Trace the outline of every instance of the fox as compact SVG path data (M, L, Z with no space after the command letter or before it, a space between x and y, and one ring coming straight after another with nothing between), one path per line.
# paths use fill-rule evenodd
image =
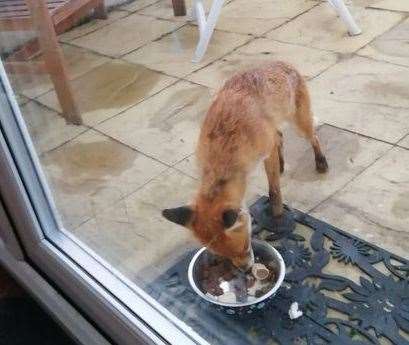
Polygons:
M269 194L272 216L277 219L283 216L284 209L280 185L280 175L284 172L283 137L280 128L284 121L294 125L302 136L308 140L314 150L316 170L320 173L325 173L328 169L328 164L316 134L309 93L306 82L300 73L290 64L280 61L272 61L260 66L237 73L227 81L217 93L206 114L201 128L196 150L196 154L200 177L199 187L192 204L162 210L162 215L168 220L189 229L200 243L213 253L228 259L239 269L246 271L254 264L254 255L251 245L251 216L245 204L245 194L249 176L258 164L263 162L268 181Z

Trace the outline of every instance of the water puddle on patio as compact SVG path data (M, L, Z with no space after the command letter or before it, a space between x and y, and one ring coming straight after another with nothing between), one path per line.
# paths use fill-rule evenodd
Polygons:
M132 150L124 149L122 145L118 145L115 141L97 141L86 143L76 143L64 148L64 154L57 155L50 164L58 167L61 171L58 183L61 188L66 192L78 193L79 189L83 192L89 192L102 185L110 178L121 175L122 172L132 167L134 161L136 156Z
M85 113L101 109L122 109L134 104L150 95L154 93L154 89L157 88L161 80L161 75L146 68L140 65L124 63L107 63L90 72L83 80L79 79L72 85L78 87L75 93L82 112Z

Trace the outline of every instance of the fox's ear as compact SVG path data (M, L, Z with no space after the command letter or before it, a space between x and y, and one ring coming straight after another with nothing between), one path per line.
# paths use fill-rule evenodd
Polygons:
M184 206L176 208L168 209L163 210L162 213L163 217L164 217L170 221L180 225L185 226L190 222L193 216L194 211L193 210L190 206Z
M222 216L224 227L227 229L231 227L236 223L238 216L238 210L233 209L229 209L229 210L224 211Z

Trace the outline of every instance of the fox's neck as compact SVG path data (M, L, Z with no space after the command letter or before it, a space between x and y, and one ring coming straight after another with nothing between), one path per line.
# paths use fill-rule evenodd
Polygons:
M216 199L224 202L225 203L230 204L234 207L241 207L242 205L246 190L247 180L247 176L244 174L237 174L230 176L226 178L220 177L215 177L210 174L204 174L202 178L200 190L200 194L207 197L211 199Z

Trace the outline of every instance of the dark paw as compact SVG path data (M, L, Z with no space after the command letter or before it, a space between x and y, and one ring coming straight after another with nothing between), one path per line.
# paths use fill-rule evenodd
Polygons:
M254 218L253 230L253 234L259 234L263 230L271 233L264 239L272 241L276 239L284 237L295 229L296 224L295 220L294 213L288 206L284 205L283 215L274 218L273 214L272 209L270 201L268 197L261 197L255 204L250 207L250 211Z
M328 170L328 164L325 156L323 155L316 157L316 170L320 173L326 173Z
M282 234L289 233L293 231L295 227L295 222L293 214L290 210L286 208L281 216L272 216L269 223L270 232L271 230L273 234L267 235L266 240L275 240L277 236L277 238L281 237Z
M273 240L277 236L279 237L286 233L289 233L293 231L295 227L295 222L294 217L292 212L289 208L285 207L282 215L278 216L273 216L271 206L265 208L260 216L259 221L259 225L263 228L271 233L271 235L267 235L266 240Z

